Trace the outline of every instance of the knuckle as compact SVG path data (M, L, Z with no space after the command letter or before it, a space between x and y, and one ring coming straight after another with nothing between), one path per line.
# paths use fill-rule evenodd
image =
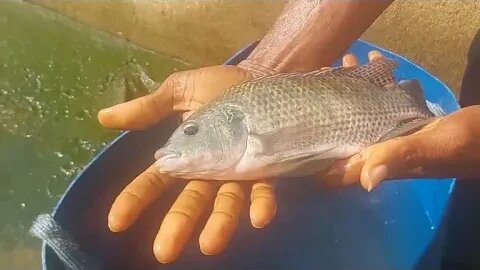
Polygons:
M189 216L193 216L197 217L201 213L203 212L206 206L205 196L199 192L195 190L183 190L177 198L177 200L173 204L169 212L182 213Z
M412 147L412 146L405 143L399 143L398 149L401 161L403 162L406 167L416 166L415 165L418 161L421 155L418 148L416 147Z
M234 201L242 201L243 199L243 193L241 191L240 193L228 191L222 191L224 192L220 192L217 196L217 199L220 200L224 199ZM242 195L238 195L241 194L242 194Z
M177 81L180 76L180 72L174 72L167 76L165 80L164 79L164 83L169 84L173 84Z
M274 196L273 188L269 186L262 186L264 185L256 187L252 190L251 197L251 201L262 198L271 200Z
M384 158L391 159L392 162L396 162L395 167L398 171L404 169L414 166L418 163L425 153L421 153L424 147L418 147L420 146L417 141L412 140L406 137L397 137L389 140L384 143L378 145L378 147L372 151L372 155L378 155Z
M144 204L144 200L143 200L142 196L138 195L138 194L130 190L124 190L121 194L125 195L135 200L142 205Z
M192 73L188 71L183 71L181 72L177 72L172 74L164 81L165 87L170 93L172 97L172 107L175 107L175 104L183 104L184 107L189 101L185 100L192 97L188 97L187 92L189 91L188 87L189 87L188 81L190 81L193 79L191 77Z
M184 72L176 72L171 74L164 80L163 84L164 84L169 88L174 90L174 93L177 89L184 88L183 86L186 84L186 78L189 77L185 75L187 74L183 71Z
M232 222L233 222L237 219L235 215L234 216L231 212L219 209L214 209L212 213L212 215L217 215L215 216L223 217L223 218Z
M175 219L181 218L186 219L189 223L193 223L195 221L192 215L190 214L186 211L182 209L172 209L166 214L165 219L170 218L177 218Z
M188 198L198 203L201 203L205 201L206 199L205 195L198 191L193 189L187 189L189 188L182 190L181 196L187 197Z
M214 205L214 210L217 211L221 211L236 212L240 211L241 206L243 202L243 196L235 193L233 192L223 192L218 194L217 195Z
M401 159L407 162L407 163L410 162L414 161L418 156L418 151L415 149L405 145L401 145L403 146L400 146L400 155Z
M146 181L158 191L160 192L164 190L166 184L158 174L154 173L155 172L145 171L143 175L144 179L146 179Z

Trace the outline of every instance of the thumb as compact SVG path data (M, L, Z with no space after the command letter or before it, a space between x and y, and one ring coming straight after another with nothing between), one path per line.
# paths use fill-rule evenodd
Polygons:
M422 134L417 134L393 139L377 144L362 151L361 155L365 161L361 171L360 180L362 187L369 191L376 187L384 180L402 175L406 175L410 171L417 168L422 168L432 156L428 146L428 142Z
M167 77L161 85L156 91L149 94L127 102L115 105L109 108L103 109L98 113L98 120L104 127L115 129L129 129L133 130L144 129L159 122L173 113L174 107L175 92L179 89L183 89L187 87L188 70L174 73Z

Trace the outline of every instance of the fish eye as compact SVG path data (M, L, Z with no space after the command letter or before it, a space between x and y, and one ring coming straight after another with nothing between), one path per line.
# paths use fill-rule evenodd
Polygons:
M183 129L184 134L187 135L192 135L196 134L199 130L199 128L197 124L193 123L187 123Z

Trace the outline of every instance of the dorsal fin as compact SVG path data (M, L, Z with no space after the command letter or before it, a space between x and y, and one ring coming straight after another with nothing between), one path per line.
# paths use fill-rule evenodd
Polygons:
M381 87L395 83L394 73L394 69L397 67L397 63L393 60L383 57L372 60L368 64L350 67L340 67L329 69L323 69L316 71L305 73L304 76L330 75L346 76L364 80L375 84L376 85Z
M284 73L259 77L249 81L250 82L260 81L266 79L283 78L303 76L344 76L364 80L381 87L394 84L395 80L393 72L397 65L396 61L382 57L370 61L368 64L350 67L342 67L328 68L328 67L313 71L304 73L300 72Z

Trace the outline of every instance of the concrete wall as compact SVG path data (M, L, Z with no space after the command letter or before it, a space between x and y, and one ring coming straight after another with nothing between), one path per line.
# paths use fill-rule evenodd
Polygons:
M155 0L151 1L138 1L134 0L118 1L114 0L98 1L69 1L47 0L31 0L30 2L36 3L60 12L80 21L115 34L119 34L144 47L160 52L175 56L198 65L204 65L220 63L233 52L255 39L263 36L276 17L283 5L283 1L247 0L236 0L232 1L218 0L194 0L180 1L176 0L164 1Z
M284 2L277 0L256 0L162 1L142 1L138 0L118 1L76 1L30 0L30 1L58 11L75 19L104 30L127 38L141 46L177 57L198 65L207 65L220 63L233 52L247 43L262 36L274 21ZM465 59L468 46L476 30L480 28L480 0L462 1L436 1L402 0L392 5L365 34L363 38L406 56L427 68L457 91L460 85L465 65Z
M390 7L365 34L364 38L407 57L422 65L446 82L455 91L459 90L466 62L466 57L470 43L476 31L480 30L480 0L468 1L421 1L402 0Z

